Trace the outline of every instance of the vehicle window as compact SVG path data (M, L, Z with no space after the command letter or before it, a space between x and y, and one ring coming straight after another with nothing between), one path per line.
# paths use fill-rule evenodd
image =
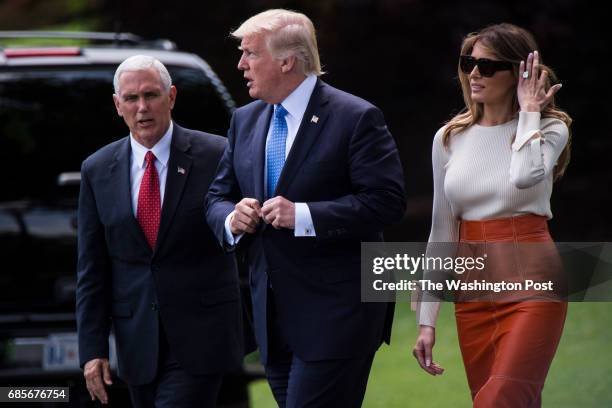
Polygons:
M128 130L121 118L117 116L112 99L112 80L116 66L75 66L58 68L52 67L28 68L27 72L23 67L0 68L0 202L27 199L47 199L55 197L58 191L56 179L60 173L78 171L82 160L103 145L127 135ZM202 71L194 69L168 66L178 91L177 102L172 116L182 126L225 135L229 120L229 112Z

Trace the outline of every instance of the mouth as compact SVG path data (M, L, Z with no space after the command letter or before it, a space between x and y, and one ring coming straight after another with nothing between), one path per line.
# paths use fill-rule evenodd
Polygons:
M253 80L247 77L245 77L243 78L247 81L246 86L250 88L253 84Z
M138 125L138 126L143 127L145 128L150 126L154 123L153 119L142 119L137 121Z
M484 86L479 84L473 83L470 85L471 87L472 92L479 92L485 88Z

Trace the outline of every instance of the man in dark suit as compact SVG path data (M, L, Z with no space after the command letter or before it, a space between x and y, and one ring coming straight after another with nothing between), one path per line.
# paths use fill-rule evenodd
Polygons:
M360 297L360 242L381 241L383 228L399 221L404 213L405 201L403 174L395 144L379 109L364 100L331 87L317 78L321 71L313 25L305 15L285 10L269 10L250 18L232 34L241 41L242 56L237 68L244 72L250 96L259 100L238 109L233 115L228 136L229 143L207 197L207 220L218 239L227 251L243 245L248 257L256 337L269 383L280 407L356 407L361 405L374 353L383 341L389 341L394 304L380 303L362 303Z
M122 116L130 130L130 135L102 148L85 160L82 166L78 218L77 316L80 358L90 396L108 402L105 386L111 384L108 336L112 324L116 341L119 377L128 383L132 401L136 407L214 407L223 372L239 367L242 357L241 314L237 273L233 257L223 253L206 223L204 215L204 198L226 145L224 138L206 133L185 129L172 122L171 115L177 92L166 69L161 62L149 56L133 56L124 61L116 70L114 100L118 114Z

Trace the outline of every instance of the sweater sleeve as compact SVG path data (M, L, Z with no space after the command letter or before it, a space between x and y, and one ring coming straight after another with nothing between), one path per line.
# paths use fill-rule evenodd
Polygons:
M434 186L432 220L432 225L428 243L443 242L457 242L459 230L458 221L452 212L450 203L446 196L444 189L444 184L447 166L449 161L449 153L443 145L443 134L444 128L440 128L434 138L432 150L433 182ZM421 325L435 326L439 311L440 303L427 292L420 292L417 307L417 322ZM433 254L436 250L432 245L428 245L427 256L441 256L437 253ZM425 270L423 279L427 279L427 274L433 272ZM439 247L448 247L448 245L443 245Z
M550 175L569 139L569 131L565 123L557 119L548 118L541 120L540 112L520 112L515 141L512 146L512 153L509 173L510 181L516 188L523 189L531 187L539 183Z

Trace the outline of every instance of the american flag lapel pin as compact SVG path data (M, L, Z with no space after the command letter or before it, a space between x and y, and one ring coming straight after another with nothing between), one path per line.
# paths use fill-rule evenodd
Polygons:
M317 124L319 119L319 117L315 115L313 115L311 119L311 122Z
M185 173L185 169L179 166L177 168L177 172L182 175L186 174Z

